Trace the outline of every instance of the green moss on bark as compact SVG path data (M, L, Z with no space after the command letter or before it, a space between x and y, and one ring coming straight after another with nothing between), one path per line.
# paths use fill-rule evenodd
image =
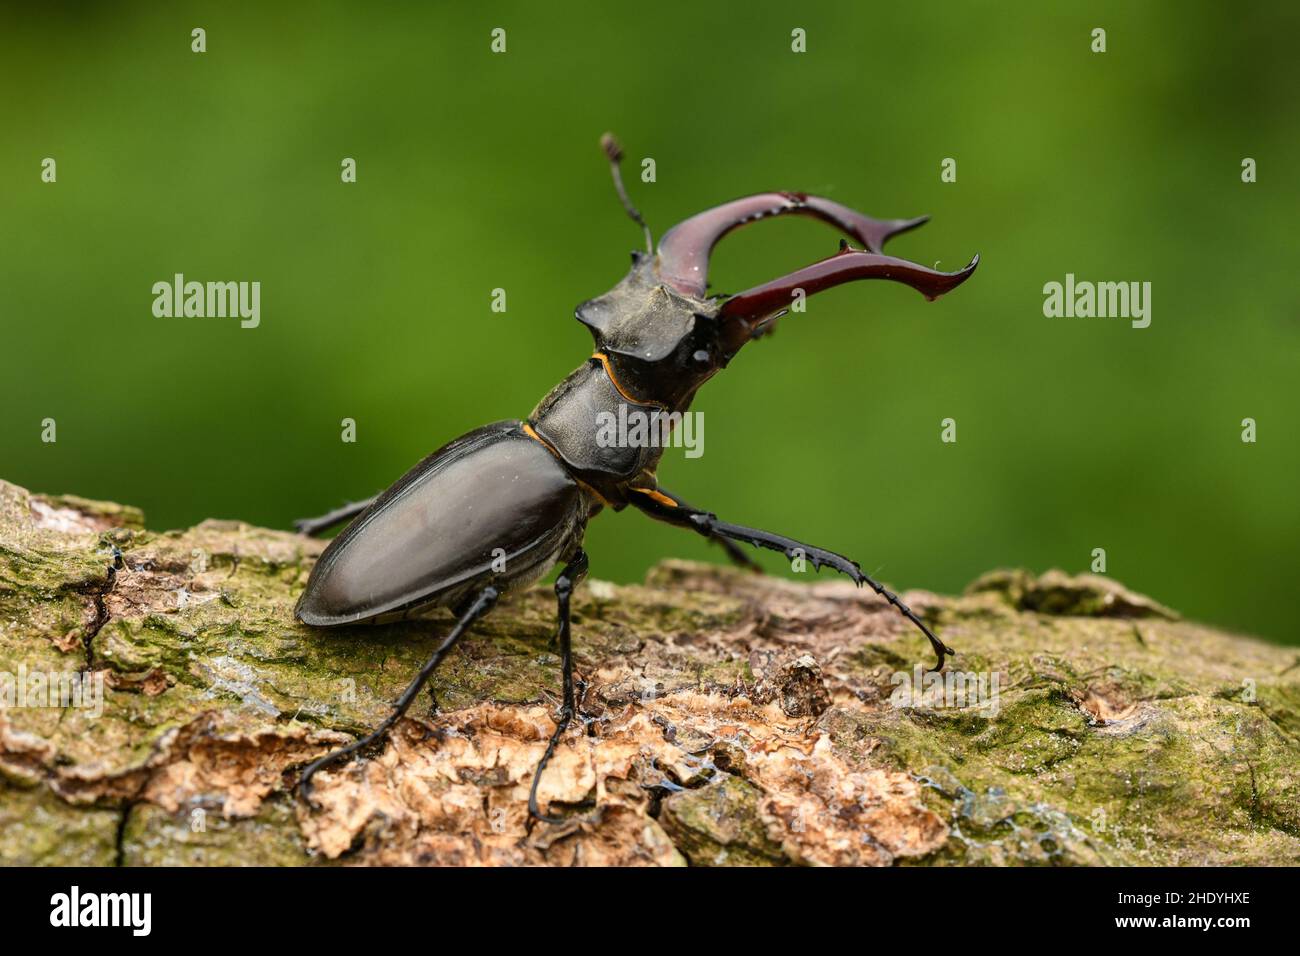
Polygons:
M0 481L0 673L90 674L104 683L102 714L84 706L6 707L0 714L0 863L180 864L367 862L636 862L763 865L788 862L905 862L909 864L1297 864L1300 854L1300 654L1197 625L1101 576L992 571L961 596L906 595L959 653L950 669L999 679L995 704L896 699L900 676L929 661L925 641L873 595L827 577L788 581L699 564L664 562L639 587L587 582L576 595L574 628L584 723L564 740L547 800L573 802L565 828L527 828L523 804L559 689L552 592L543 585L508 599L454 651L431 684L440 709L420 700L397 743L330 776L336 803L310 812L293 798L297 767L378 722L445 632L450 619L320 631L297 624L291 610L322 544L289 533L212 520L182 532L148 532L137 509L71 497L40 497Z

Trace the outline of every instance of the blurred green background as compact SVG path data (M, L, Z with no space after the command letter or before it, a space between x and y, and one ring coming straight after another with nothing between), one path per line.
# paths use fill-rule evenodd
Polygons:
M0 11L4 134L0 138L1 477L34 489L134 502L158 529L219 516L278 526L382 489L430 450L482 423L521 415L591 351L572 308L621 278L640 236L619 210L597 140L609 128L625 142L631 191L657 235L685 216L741 194L780 188L820 193L882 218L932 213L933 222L891 244L891 253L953 270L981 252L982 267L966 286L933 305L903 286L865 282L825 292L701 392L706 454L693 461L670 449L659 474L667 488L724 516L845 552L895 586L954 591L994 566L1088 570L1092 548L1106 548L1110 575L1196 618L1295 643L1294 574L1300 566L1297 427L1300 361L1297 6L1105 2L1051 10L1039 3L715 4L674 1L632 5L474 4L44 4ZM730 236L715 255L714 288L736 292L832 253L839 236L818 222L779 219ZM595 520L587 540L595 577L632 581L662 555L723 559L703 541L629 511ZM191 279L261 281L261 327L244 331L234 319L155 319L151 286L179 271ZM1070 272L1082 279L1152 282L1152 327L1134 331L1125 320L1044 318L1042 286ZM358 160L358 183L340 183L342 157ZM1258 160L1258 183L1241 183L1242 157ZM340 442L341 418L358 420L358 442ZM508 313L489 311L492 288L507 289ZM57 159L58 183L40 182L42 158ZM657 183L635 175L644 156L657 160ZM507 53L491 54L489 32L507 29ZM1090 30L1105 27L1109 51L1092 54ZM191 28L207 29L207 53L191 53ZM957 420L958 443L939 442L943 418ZM958 182L940 183L943 158L958 160ZM1258 420L1258 443L1239 440L1245 416ZM57 419L58 443L40 442L43 418ZM808 53L790 52L792 28L806 29Z

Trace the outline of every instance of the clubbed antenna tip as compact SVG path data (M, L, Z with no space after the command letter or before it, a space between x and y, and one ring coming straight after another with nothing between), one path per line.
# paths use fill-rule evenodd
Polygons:
M620 164L623 157L622 147L617 139L612 133L607 132L601 136L601 146L610 162L612 176L617 194L629 217L644 230L647 253L653 254L653 241L651 232L641 215L628 196L622 179Z
M621 162L623 155L621 145L612 133L607 132L601 136L601 146L609 159L613 163L617 163Z

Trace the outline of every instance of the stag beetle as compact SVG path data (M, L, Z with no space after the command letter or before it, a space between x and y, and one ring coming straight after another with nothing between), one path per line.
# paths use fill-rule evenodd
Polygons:
M650 230L628 196L620 173L621 149L608 133L602 140L620 203L645 234L646 250L633 252L631 271L612 291L578 305L575 316L594 335L595 353L544 398L526 419L502 421L471 432L429 455L381 495L296 524L309 535L356 517L322 552L295 610L306 625L322 627L404 619L436 607L450 608L457 620L376 731L311 763L303 772L300 791L310 801L312 776L322 768L383 739L458 639L508 591L532 583L562 563L555 585L563 694L559 720L533 776L528 807L534 817L554 822L537 807L537 783L576 710L569 612L572 592L589 567L582 545L587 521L606 506L618 512L630 504L656 519L691 530L719 543L734 562L756 568L736 541L802 557L819 569L824 564L870 587L924 633L938 656L937 671L952 652L908 607L846 557L783 536L726 522L660 487L655 476L663 447L605 447L594 439L598 416L626 406L643 414L685 413L700 386L729 363L744 344L766 333L799 293L809 295L853 280L879 278L905 283L932 300L963 283L977 267L978 255L962 270L946 274L880 252L886 240L923 224L927 218L879 221L824 198L786 191L753 195L701 212L667 231L655 254ZM715 244L733 229L761 219L792 214L821 219L864 245L860 251L841 239L840 252L786 276L732 296L707 294L709 256Z

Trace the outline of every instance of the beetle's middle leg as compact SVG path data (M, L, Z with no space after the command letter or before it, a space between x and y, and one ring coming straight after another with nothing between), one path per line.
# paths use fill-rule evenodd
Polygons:
M817 568L826 565L852 578L859 586L866 584L893 606L926 636L937 656L935 671L942 669L946 655L954 655L954 651L937 638L928 626L896 595L862 572L858 563L839 554L799 542L784 536L722 521L714 514L691 506L662 489L647 489L631 488L629 500L649 516L678 526L690 528L707 537L720 537L780 552L788 558L803 557Z
M418 694L445 656L473 623L483 616L493 607L500 593L496 588L489 585L477 594L460 615L456 623L398 700L392 713L371 733L318 759L306 768L300 779L300 794L310 803L312 787L311 779L319 770L336 762L385 738L392 727L407 711Z
M376 495L368 499L349 503L318 517L294 520L294 526L296 531L301 534L309 536L314 536L338 524L353 518L370 506L380 496Z
M718 534L709 534L709 538L720 545L733 563L738 566L755 573L763 573L762 566L755 561L730 539Z
M542 774L560 739L576 712L571 641L570 610L570 601L573 589L588 571L588 555L580 549L557 577L555 584L558 625L557 635L562 663L562 677L563 699L559 722L534 773L528 801L529 811L532 816L550 823L560 823L563 819L547 816L540 812L537 802L537 791Z

